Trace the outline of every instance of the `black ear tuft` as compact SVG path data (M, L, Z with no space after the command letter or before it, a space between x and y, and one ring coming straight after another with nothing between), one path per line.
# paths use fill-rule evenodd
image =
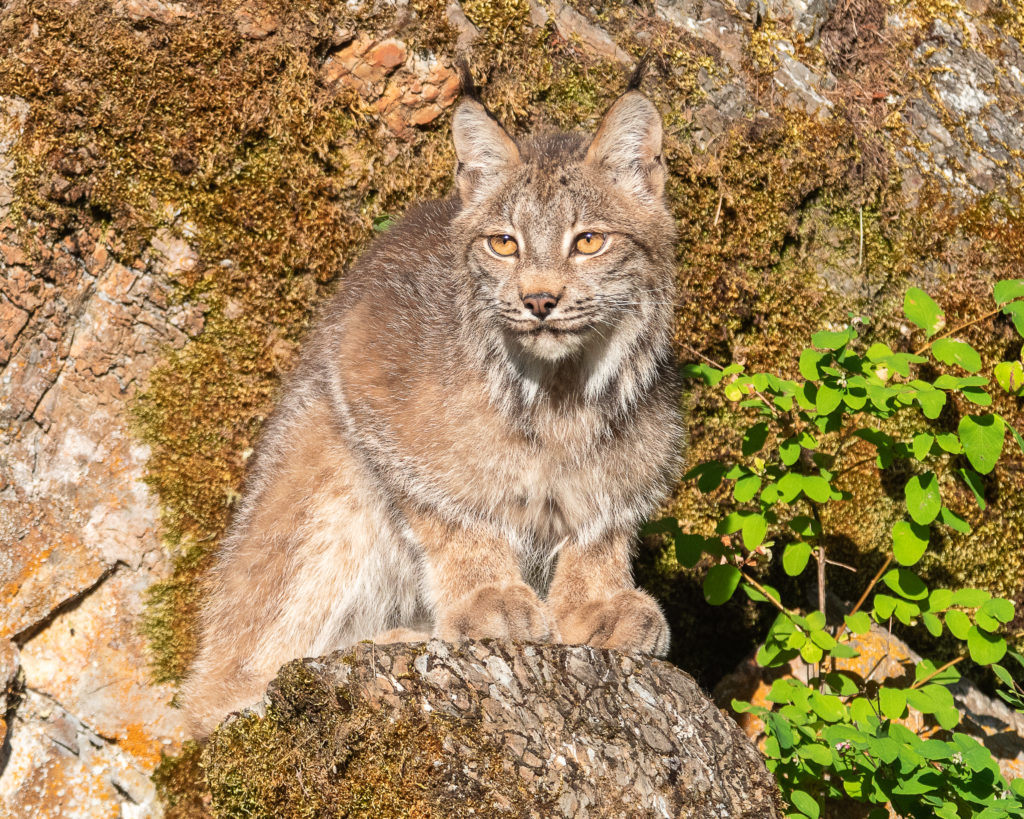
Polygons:
M482 102L480 99L479 89L475 82L467 59L464 54L460 54L455 61L455 66L458 72L460 81L460 94L463 98L467 98Z
M652 53L650 50L645 53L636 66L629 79L627 86L626 91L639 90L642 84L650 70L652 61Z

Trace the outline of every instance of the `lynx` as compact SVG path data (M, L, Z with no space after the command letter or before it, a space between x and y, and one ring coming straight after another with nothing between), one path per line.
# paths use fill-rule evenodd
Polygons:
M632 87L610 107L594 136L549 131L515 141L472 96L461 101L451 123L457 164L451 198L420 204L376 240L347 275L313 329L252 459L243 497L210 575L198 652L182 694L195 736L203 737L228 713L256 702L281 664L295 657L320 655L364 639L383 641L494 638L572 643L664 655L669 631L657 602L633 584L629 554L637 525L666 497L680 466L682 434L671 344L674 290L674 224L665 204L661 120L654 104Z

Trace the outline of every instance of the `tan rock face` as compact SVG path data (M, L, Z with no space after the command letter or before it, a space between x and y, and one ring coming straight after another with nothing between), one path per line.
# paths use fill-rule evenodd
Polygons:
M411 139L413 128L431 123L454 103L459 86L458 76L451 66L436 57L410 58L407 45L396 37L377 40L362 33L336 54L327 59L321 69L321 80L327 87L350 88L365 100L385 128L401 139Z
M0 313L4 318L0 342L0 544L0 736L6 737L10 751L0 762L0 816L96 817L156 815L155 793L148 777L164 751L174 752L184 735L177 710L169 707L172 689L150 685L146 645L138 630L145 588L168 572L166 557L156 535L156 508L141 480L148 450L135 440L128 426L127 403L164 347L179 346L202 327L202 313L185 305L169 309L166 288L156 277L194 262L195 255L182 240L166 235L152 252L153 266L133 269L112 260L100 231L75 233L54 247L4 222L0 227Z

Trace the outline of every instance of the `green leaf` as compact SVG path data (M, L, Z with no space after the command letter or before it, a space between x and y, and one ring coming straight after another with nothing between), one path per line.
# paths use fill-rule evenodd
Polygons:
M690 480L696 478L698 489L703 493L707 493L717 489L728 470L726 466L717 461L710 461L695 466L684 475L684 480Z
M832 752L828 747L818 744L803 743L797 747L797 753L800 758L809 760L823 766L829 766L832 762Z
M930 453L935 438L931 434L925 433L920 433L913 438L912 445L912 449L915 459L923 461Z
M976 608L984 605L993 596L987 590L971 588L965 588L954 591L952 597L952 604L970 608Z
M952 605L953 597L953 592L946 588L940 588L932 591L929 596L929 609L934 612L941 612L948 608Z
M984 511L986 507L984 499L984 487L981 479L979 475L971 469L967 468L958 468L956 472L972 492L980 509Z
M692 363L681 366L679 370L680 375L685 378L699 378L706 384L710 386L716 386L725 374L721 369L716 368L704 363Z
M988 665L999 662L1006 653L1007 647L1005 639L982 631L973 625L967 634L967 645L972 660L980 665Z
M931 391L919 391L915 397L922 410L923 413L927 419L934 420L938 418L946 402L946 394L939 390L933 390Z
M831 387L826 384L822 384L818 389L815 401L817 412L822 415L827 415L833 412L842 402L843 396L842 392Z
M943 630L941 621L935 614L926 611L922 613L921 618L926 628L933 637L940 637Z
M787 473L779 480L778 485L781 499L786 503L790 503L799 495L803 485L803 476L795 473Z
M920 525L930 524L937 517L942 506L942 502L937 479L933 472L928 472L923 475L912 476L906 485L906 504L909 512L914 521Z
M836 332L830 331L820 331L813 334L811 341L812 345L820 349L833 350L837 350L843 347L852 339L853 335L851 330L848 328L844 330Z
M991 616L1000 623L1008 623L1014 618L1015 612L1014 604L1010 601L1002 598L993 598L983 603L980 610Z
M870 629L871 623L869 615L864 611L859 611L855 613L844 617L845 622L849 630L854 634L859 635L867 633Z
M878 593L873 600L873 609L877 619L880 621L889 619L895 610L898 600L889 595Z
M1024 302L1018 301L1004 305L1002 312L1010 317L1019 335L1024 336Z
M956 638L963 640L967 639L970 629L973 628L969 617L963 612L959 610L950 610L945 613L945 622L947 627Z
M805 348L802 352L799 358L799 371L804 378L810 381L815 381L821 379L820 365L823 360L829 357L828 354L821 353L809 348Z
M1020 279L1010 279L1008 280L1001 280L996 283L993 290L993 296L997 305L1002 305L1019 298L1024 297L1024 280Z
M781 601L781 595L775 588L767 584L763 584L763 588L767 591L767 595L748 584L744 583L742 587L744 591L751 600L755 602L769 602L773 600L777 603Z
M734 487L733 494L734 498L739 502L744 503L750 500L757 495L762 485L762 479L757 475L747 475L737 481Z
M372 224L373 231L380 232L385 231L395 223L394 217L388 214L384 214L373 217Z
M972 531L970 526L965 520L954 513L947 507L944 506L941 511L940 516L943 523L961 534L968 534Z
M787 466L793 465L800 458L801 447L796 436L784 440L779 446L780 458L783 464Z
M760 514L751 514L744 518L743 524L741 529L743 537L743 543L744 547L751 551L755 549L763 542L767 529L767 522L764 516Z
M828 722L837 722L843 719L846 715L846 708L838 696L822 694L816 691L811 693L810 703L813 711L824 720Z
M822 649L817 645L807 640L800 648L800 656L808 665L813 665L821 661L824 655Z
M680 534L675 537L675 550L677 562L688 568L693 568L699 561L703 555L706 542L710 539L701 535L693 534Z
M913 287L908 289L904 301L904 313L908 319L923 330L929 338L945 326L945 316L938 304L924 291L919 288Z
M832 492L830 485L826 479L820 476L804 476L802 482L802 489L805 495L815 502L823 503L830 499Z
M811 819L818 819L820 815L820 807L811 795L802 790L794 789L789 793L789 800L795 808Z
M810 545L802 541L797 541L786 546L782 560L783 567L786 573L791 576L798 576L804 571L812 551Z
M951 365L957 365L970 372L978 372L981 368L982 364L980 356L972 346L964 342L947 339L938 339L932 345L932 352L936 359L943 363Z
M906 709L906 698L904 690L887 687L881 687L878 692L880 711L888 718L894 720L900 719L903 715Z
M917 563L923 555L928 545L930 532L929 527L905 521L899 521L892 527L893 547L893 553L898 563L905 566L911 566Z
M729 564L720 564L711 567L703 583L703 590L706 601L711 605L722 605L731 598L737 587L741 577L740 570Z
M1005 424L1001 416L990 413L978 416L965 416L959 423L958 432L967 457L973 468L980 474L988 474L993 469L1001 454L1005 435Z
M891 589L907 599L912 600L921 600L927 598L927 588L921 578L909 569L901 567L888 571L882 578L883 582Z
M755 454L763 448L769 432L767 424L763 422L759 422L748 428L744 433L741 446L743 456L749 456Z
M1024 365L1019 361L1004 361L997 364L994 369L994 375L997 382L1002 389L1007 392L1014 395L1020 395L1024 387Z
M954 433L938 433L935 437L938 444L944 451L953 454L958 454L962 452L962 447L958 435Z

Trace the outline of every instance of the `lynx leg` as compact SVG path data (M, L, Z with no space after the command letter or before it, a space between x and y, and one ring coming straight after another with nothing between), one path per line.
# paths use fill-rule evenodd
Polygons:
M554 622L534 590L523 581L517 560L510 546L479 532L471 532L422 515L414 515L408 520L427 557L426 576L427 594L436 611L435 634L442 639L453 641L468 639L495 638L529 641L547 641L554 635Z
M575 544L568 545L560 552L554 579L548 597L548 604L556 620L563 642L663 656L668 650L669 630L661 609L653 598L633 585L629 557L629 539L625 536L617 536L589 547L581 547Z

